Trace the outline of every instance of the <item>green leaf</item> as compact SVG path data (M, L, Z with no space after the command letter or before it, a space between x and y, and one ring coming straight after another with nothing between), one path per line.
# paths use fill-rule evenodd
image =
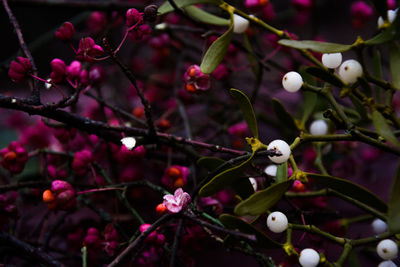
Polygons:
M399 166L392 186L391 191L388 207L388 227L390 232L393 233L399 233L400 231L400 211L399 213L400 207L400 168Z
M287 180L288 172L288 165L286 161L285 163L278 165L277 169L276 178L276 182L282 182L286 180Z
M307 177L314 179L315 182L324 186L335 190L341 193L361 202L377 210L385 213L387 210L387 205L377 196L364 187L345 179L324 175L309 173L307 173Z
M252 72L254 73L255 77L257 77L260 71L259 64L254 54L253 49L247 35L243 35L244 37L244 45L248 52L246 53L247 55L248 60L251 66Z
M306 69L306 72L322 80L338 87L342 87L344 86L343 82L331 73L328 72L316 67L310 67Z
M233 33L233 25L231 22L231 25L227 31L221 36L211 44L204 56L201 63L200 68L203 73L208 74L212 73L217 67L223 59L228 50L232 37Z
M273 97L272 102L272 107L276 116L280 122L281 121L294 135L297 135L299 130L295 121L295 120L291 114L290 114L279 100Z
M325 53L330 53L343 52L351 49L353 45L347 45L332 43L326 42L322 42L310 40L302 40L302 41L286 39L282 39L278 41L279 44L293 48L298 49L308 49L316 52Z
M303 125L303 128L308 119L311 115L312 114L317 103L318 96L316 93L308 91L307 91L303 93L304 97L304 109L302 118L301 123L302 127Z
M360 116L360 120L363 121L369 121L368 114L368 112L366 108L357 97L356 98L353 94L349 94L349 97L353 104L357 112Z
M179 9L187 6L190 6L196 4L210 4L217 5L221 4L221 1L219 0L173 0ZM158 9L158 13L161 15L174 11L174 9L172 5L170 4L168 0L166 0Z
M226 228L234 230L237 229L241 232L247 234L251 234L256 236L256 245L263 248L277 248L281 247L281 245L273 240L271 239L266 235L250 224L247 223L241 219L237 217L233 216L229 214L222 214L218 217L221 222Z
M396 42L392 42L389 46L390 63L390 67L392 79L393 84L396 89L400 89L400 48L398 43Z
M207 24L215 25L220 26L229 26L230 24L230 20L219 17L214 15L199 8L195 6L188 6L183 8L188 15L194 19L200 22Z
M277 203L288 189L292 183L292 181L287 180L282 182L274 184L266 189L259 191L254 194L247 199L241 202L235 207L234 212L240 216L245 215L259 215L264 213Z
M239 90L233 88L229 90L231 95L237 102L242 112L249 129L255 138L258 138L258 127L257 122L253 108L250 101L246 95L242 92Z
M197 161L197 165L208 170L209 171L213 171L226 162L225 160L215 157L202 157Z
M374 55L372 65L373 63L373 74L376 78L381 79L382 79L383 75L382 68L381 59L381 55L379 51L377 50ZM378 103L382 103L382 89L381 87L376 85L375 88L376 95L377 101Z
M375 8L378 12L380 16L381 16L385 19L387 16L387 12L388 8L387 1L379 0L371 0L371 1L375 7Z
M232 184L236 181L240 179L244 176L244 173L248 165L255 154L254 150L252 154L246 161L243 162L239 165L232 168L226 170L218 174L214 177L206 184L199 190L199 195L203 197L209 196L221 190L227 186Z
M379 112L379 111L375 110L372 113L372 119L374 126L376 130L381 136L394 145L399 146L400 146L400 143L395 136L383 115Z

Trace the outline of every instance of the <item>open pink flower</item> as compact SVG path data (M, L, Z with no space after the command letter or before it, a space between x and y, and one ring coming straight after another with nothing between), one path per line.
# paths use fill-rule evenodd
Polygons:
M191 200L191 199L190 195L182 190L182 188L178 188L174 193L174 195L166 195L165 194L163 203L164 205L170 213L177 213L179 212L187 206Z

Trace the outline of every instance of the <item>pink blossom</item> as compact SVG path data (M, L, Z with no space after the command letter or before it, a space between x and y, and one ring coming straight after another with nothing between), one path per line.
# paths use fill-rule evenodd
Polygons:
M65 41L70 40L73 36L75 32L75 29L72 23L68 22L64 22L61 27L56 30L55 35L56 38L62 41Z
M8 74L12 81L16 83L19 83L25 81L29 75L29 73L32 69L32 65L28 58L21 57L17 57L17 59L11 62L10 67Z
M102 47L96 44L94 40L90 37L85 37L80 40L79 44L79 48L77 52L77 57L76 55L77 60L82 61L89 62L93 62L95 59L95 57L100 56L104 51Z
M190 195L182 190L182 188L178 188L175 192L174 195L166 195L165 194L163 203L167 209L170 213L177 213L179 212L187 206L191 200L191 199Z
M184 80L186 84L185 87L188 92L192 93L200 91L205 91L209 89L210 87L210 76L207 74L202 73L199 66L197 65L191 65L187 70L184 75Z

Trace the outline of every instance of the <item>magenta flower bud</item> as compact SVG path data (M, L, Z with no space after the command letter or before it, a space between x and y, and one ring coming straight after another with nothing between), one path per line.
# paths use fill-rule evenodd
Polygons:
M87 71L88 70L82 70L80 73L79 77L79 81L82 86L87 86L89 83L89 75Z
M276 15L274 7L272 3L270 3L264 7L262 11L262 16L264 19L265 20L269 22L275 19Z
M4 148L0 150L0 157L1 155L2 159L0 162L3 167L11 172L11 173L16 174L22 172L28 159L28 154L26 150L17 142L11 142L7 148Z
M90 14L90 15L87 22L87 26L89 30L89 32L93 32L96 33L103 30L107 25L107 14L104 12L99 11L95 11Z
M50 75L51 80L55 83L59 83L63 81L66 74L66 68L67 68L65 63L63 60L56 58L52 60L50 64L52 69L52 73Z
M240 122L238 123L233 125L228 128L228 133L235 136L240 137L245 137L248 133L249 135L249 130L246 122Z
M139 227L139 231L142 233L148 229L151 225L152 224L143 224Z
M80 61L91 62L93 62L95 57L99 56L104 53L104 51L102 47L96 44L94 40L90 37L85 37L80 40L76 58Z
M79 78L81 72L82 66L80 62L78 61L73 61L66 69L66 73L68 78L72 80L75 79Z
M52 179L56 178L57 174L57 171L55 166L53 165L48 165L47 168L47 172L50 178Z
M104 69L102 67L98 66L92 66L89 72L89 80L91 84L98 85L104 82L106 74Z
M72 23L68 22L64 22L61 27L56 30L55 35L56 38L62 41L66 41L72 38L75 32L75 29Z
M95 236L99 236L99 231L98 229L94 227L90 227L87 232L87 235Z
M139 41L143 39L148 35L151 33L151 29L148 25L144 24L137 27L131 31L130 30L129 36L133 39L137 41Z
M394 10L396 7L396 0L387 0L388 9L390 10Z
M137 9L133 8L129 9L128 9L126 13L126 25L129 27L133 26L133 25L142 23L143 19L143 14L138 11Z
M81 150L83 151L76 152L72 163L72 168L76 173L76 174L80 176L84 176L87 173L89 165L92 161L93 159L92 152L88 150Z
M16 83L24 82L27 78L29 73L32 69L32 65L29 59L21 57L17 57L17 59L11 62L10 67L8 74L12 81Z
M162 234L157 234L156 239L156 244L160 246L163 246L165 244L166 240L165 236Z
M72 186L67 182L62 180L54 180L51 185L51 191L54 193L58 194L65 191L70 190L74 190Z
M229 74L229 72L227 66L224 64L220 64L214 71L212 74L215 79L219 80L223 80L227 78Z

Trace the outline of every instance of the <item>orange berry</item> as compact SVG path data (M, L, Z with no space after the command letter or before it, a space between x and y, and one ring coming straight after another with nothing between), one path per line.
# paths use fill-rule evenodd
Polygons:
M42 197L43 197L43 201L46 203L50 203L54 201L55 199L55 198L52 192L48 189L44 191Z
M161 203L157 205L156 209L156 213L159 215L163 215L166 211L167 210L164 204L162 203Z
M169 120L165 119L160 119L157 123L157 125L160 129L165 130L169 129L171 126L171 124Z
M185 88L188 92L192 93L196 92L196 89L194 85L190 84L186 84Z
M269 2L269 0L259 0L259 4L262 6L264 6L268 4Z
M193 78L196 74L196 70L195 67L193 67L189 69L188 74L189 76Z
M11 151L7 153L4 155L4 160L7 161L12 161L16 159L17 158L17 154L13 151Z
M138 118L144 118L144 108L142 107L136 107L132 112L133 115Z
M175 188L179 188L184 186L184 182L182 178L177 178L179 179L175 180L174 185Z
M172 168L169 168L167 172L168 176L169 176L173 178L177 178L181 177L181 170L179 168L175 167L170 167Z
M305 185L300 181L296 180L293 184L293 189L297 192L303 192L305 189Z

